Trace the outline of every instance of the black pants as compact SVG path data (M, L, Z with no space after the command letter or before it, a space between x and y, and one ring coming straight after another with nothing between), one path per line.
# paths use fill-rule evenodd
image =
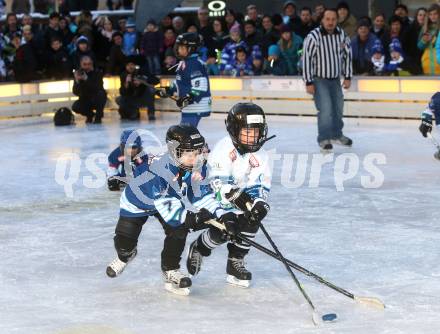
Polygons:
M115 231L114 244L120 260L126 262L136 249L139 236L143 226L149 217L124 217L120 216ZM173 228L165 223L160 215L156 214L155 216L161 223L165 233L164 245L161 255L161 269L166 271L180 268L180 264L181 256L184 250L188 230L182 226L177 228Z
M79 99L74 102L72 106L72 110L77 113L83 115L87 117L93 117L94 115L93 110L96 110L96 118L100 120L103 116L103 112L107 99L105 91L99 91L92 97L88 97L80 96Z
M203 256L208 256L211 254L211 250L224 243L227 241L224 232L220 230L213 226L210 226L210 228L199 235L197 242L197 247ZM253 240L259 228L259 224L250 224L248 220L242 215L238 215L238 231L246 237ZM229 242L227 246L228 247L229 255L228 256L232 258L243 258L249 251L250 245L241 241L235 241L233 242Z
M138 97L126 96L120 96L115 100L119 106L119 110L118 111L122 119L130 119L132 120L139 119L140 114L139 113L139 108L143 107L147 107L149 116L154 115L155 111L155 107L154 94L148 86L144 94Z

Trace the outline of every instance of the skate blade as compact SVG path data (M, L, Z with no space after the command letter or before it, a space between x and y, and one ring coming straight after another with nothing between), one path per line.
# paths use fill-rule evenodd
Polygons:
M180 288L175 285L176 284L166 282L164 285L165 289L166 290L172 293L183 296L188 296L190 293L190 289L188 288Z
M231 275L227 275L226 281L230 284L236 286L244 288L248 288L250 285L251 281L249 280L240 280L235 277Z

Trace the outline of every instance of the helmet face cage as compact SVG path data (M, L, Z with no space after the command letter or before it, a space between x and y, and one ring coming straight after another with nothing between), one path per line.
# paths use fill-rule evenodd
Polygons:
M206 144L199 148L180 148L177 141L172 140L167 142L168 151L172 160L176 166L184 170L191 172L201 170L207 159L208 149ZM196 158L195 162L190 166L186 165L182 162L182 158L186 153L191 153L196 154Z
M198 43L195 41L188 41L185 37L184 35L181 35L177 37L174 47L174 52L177 58L182 59L184 59L192 54L196 53L198 49ZM188 51L188 55L184 57L179 54L178 50L179 46L186 46Z
M250 124L244 127L238 128L237 138L238 140L238 144L244 148L248 152L256 152L262 147L267 136L267 128L266 124L260 124ZM246 131L242 132L244 128Z

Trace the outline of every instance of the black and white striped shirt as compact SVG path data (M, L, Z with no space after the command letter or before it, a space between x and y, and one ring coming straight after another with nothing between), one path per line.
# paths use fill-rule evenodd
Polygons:
M303 78L306 84L311 84L315 77L329 79L333 79L340 78L341 75L350 80L352 76L352 52L350 43L350 39L347 35L341 28L337 27L331 35L321 26L312 30L305 39L303 49Z

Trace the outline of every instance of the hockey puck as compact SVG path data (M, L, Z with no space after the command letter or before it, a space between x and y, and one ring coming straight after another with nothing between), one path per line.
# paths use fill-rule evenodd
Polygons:
M337 319L337 315L334 313L328 313L330 314L326 314L322 316L322 320L325 322L331 322L336 320Z

